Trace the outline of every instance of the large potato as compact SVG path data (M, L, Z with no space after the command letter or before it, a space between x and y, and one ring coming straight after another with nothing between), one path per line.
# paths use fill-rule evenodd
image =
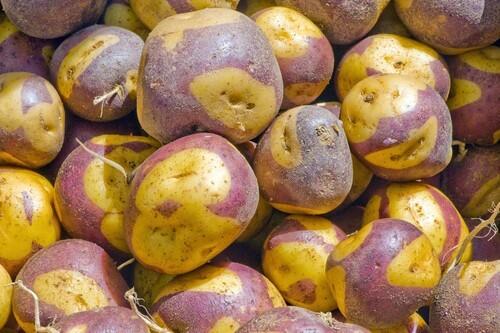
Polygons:
M45 38L47 39L61 37L88 25L95 23L103 12L107 1L105 0L80 0L76 1L72 0L0 0L1 4L5 12L11 21L22 31L28 35L39 38Z
M115 258L122 258L130 255L125 239L123 223L123 212L126 206L129 192L129 185L125 176L113 167L105 164L102 160L90 154L81 147L77 147L66 159L59 170L55 184L55 206L60 220L64 228L72 238L84 239L96 243L102 247ZM146 137L117 135L101 135L93 138L86 142L85 146L97 154L118 163L129 173L139 166L142 162L158 148L159 144L154 140Z
M53 81L66 105L77 115L85 119L93 121L106 121L118 119L131 112L136 106L137 73L139 66L141 54L144 43L140 37L134 33L123 28L94 25L77 32L65 40L56 50L51 61L50 68Z
M451 92L448 102L452 117L454 138L469 143L487 145L496 144L500 139L500 114L499 110L500 100L500 47L492 46L482 49L468 52L461 55L449 58L449 66L452 79Z
M9 274L4 267L0 263L0 329L4 326L8 319L11 312L11 306L12 290L13 288L11 284L12 280Z
M346 197L352 185L353 171L352 162L348 144L340 121L333 113L321 107L315 106L302 106L284 112L277 118L265 133L258 144L254 162L254 167L263 196L275 208L288 213L297 214L321 214L329 212L338 206Z
M413 35L424 42L436 48L444 54L455 54L462 53L468 50L484 47L495 42L500 37L500 2L496 0L456 0L452 1L434 0L395 0L395 8L400 18Z
M54 159L63 145L65 117L64 108L60 98L55 89L48 81L34 74L24 72L0 73L0 165L9 164L32 168L36 168L46 165Z
M237 143L245 142L259 135L269 124L278 112L282 101L283 83L278 64L273 54L272 49L264 34L252 20L240 13L228 9L212 8L189 13L176 15L166 19L152 31L146 42L142 58L139 74L137 111L140 123L146 132L159 141L165 143L188 134L199 131L209 131L225 136L231 141Z
M103 18L103 23L108 26L117 26L131 31L135 33L145 40L149 34L150 30L144 25L133 11L130 5L128 0L111 0L106 8Z
M151 155L138 169L132 182L125 218L126 237L129 248L137 260L146 267L161 272L174 275L191 271L207 262L235 241L248 225L256 210L259 198L258 184L250 165L234 146L222 137L214 134L199 133L179 139L164 146Z
M60 226L55 212L53 208L54 191L52 186L45 178L34 172L28 170L0 167L0 264L14 277L29 257L42 248L46 247L57 241L60 236Z
M452 155L452 125L449 111L444 101L437 92L418 79L397 74L387 74L366 77L352 88L343 101L341 116L346 134L354 154L379 177L394 181L405 181L431 177L442 171L450 162Z

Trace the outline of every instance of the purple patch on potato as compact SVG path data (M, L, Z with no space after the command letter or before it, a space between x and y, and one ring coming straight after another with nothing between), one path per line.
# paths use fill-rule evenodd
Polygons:
M316 284L310 279L302 279L292 284L285 293L289 297L294 300L306 304L311 304L315 302L316 298Z
M30 195L27 191L22 191L23 203L24 210L26 217L30 224L31 226L32 221L34 205L33 207L33 201Z
M35 76L33 76L28 78L24 81L22 90L21 91L21 103L22 113L24 114L28 113L29 109L41 103L45 103L49 104L53 102L52 98L45 84L45 80L42 80Z
M172 215L177 209L181 207L181 204L178 203L172 200L168 200L156 207L156 211L160 212L163 216L168 217Z

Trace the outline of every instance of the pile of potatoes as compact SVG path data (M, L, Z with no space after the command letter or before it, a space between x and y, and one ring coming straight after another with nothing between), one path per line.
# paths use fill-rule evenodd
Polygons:
M127 333L370 333L500 333L500 238L497 234L500 209L500 1L371 0L0 0L0 333Z

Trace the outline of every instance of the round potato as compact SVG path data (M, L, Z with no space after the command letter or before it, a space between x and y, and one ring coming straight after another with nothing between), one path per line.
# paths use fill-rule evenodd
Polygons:
M445 62L439 54L431 48L419 42L401 36L389 34L378 34L366 38L359 42L348 51L341 60L335 80L335 85L338 98L342 101L353 87L357 83L367 77L378 74L399 74L413 77L423 82L438 92L445 101L448 97L450 86L450 75Z
M26 34L33 37L48 39L61 37L96 22L103 12L107 1L105 0L80 0L76 1L70 0L0 0L2 6L9 19L22 31Z
M256 23L262 30L270 42L279 64L284 83L284 94L281 109L288 109L296 106L310 104L319 97L328 84L332 76L334 65L334 56L332 47L328 40L317 26L305 16L294 10L284 7L271 7L258 12L252 16Z
M277 61L273 54L272 49L264 34L252 20L244 15L233 10L217 8L211 8L191 13L181 14L167 18L152 31L146 42L142 58L139 74L137 111L141 125L146 132L160 142L164 143L197 131L206 131L216 133L224 136L234 143L246 142L259 135L270 123L276 115L282 102L283 90L283 82Z
M13 286L9 284L11 284L12 280L9 274L4 267L0 263L0 329L4 327L10 315L11 309L11 304L12 292Z
M341 117L347 137L354 154L379 177L393 181L407 181L430 177L442 171L450 162L452 155L452 125L449 111L444 101L438 93L421 81L414 78L397 74L387 74L366 77L352 88L343 101Z
M242 12L248 16L250 16L263 9L271 7L276 6L276 4L275 0L240 0L237 9Z
M39 250L50 245L58 240L60 236L60 228L56 213L53 208L54 191L52 185L42 176L29 170L0 167L0 253L0 264L14 277L29 257Z
M384 329L403 324L411 314L430 301L433 289L439 282L441 275L439 261L427 236L414 226L402 220L392 219L380 219L365 226L357 233L350 236L338 244L328 258L326 269L327 278L340 310L347 320L371 329Z
M377 22L373 28L367 35L384 34L393 34L405 37L411 38L411 34L399 18L396 13L394 5L394 1L391 1L385 8L381 14Z
M443 0L395 0L395 7L399 17L414 36L445 54L455 54L462 53L468 50L484 47L495 42L500 37L500 2L488 0L473 1L469 0L441 1Z
M349 0L345 1L319 0L275 0L278 5L294 8L308 17L322 29L332 44L350 44L358 40L368 33L374 26L383 10L389 2L389 0Z
M98 25L93 25L78 32L69 37L56 49L50 65L51 75L62 98L71 111L82 118L93 121L106 121L118 119L130 113L135 107L136 102L137 74L142 50L144 43L140 37L133 32L117 27L110 27Z
M276 209L293 214L324 214L336 208L346 197L352 185L353 172L352 161L347 141L340 120L329 111L319 106L304 106L291 109L279 115L259 141L254 161L254 169L264 198Z
M53 320L79 312L110 306L126 306L126 302L123 296L127 289L125 282L111 259L102 248L90 242L82 240L70 239L58 242L40 251L28 260L19 273L16 279L21 281L38 296L40 303L40 322L43 327L49 325ZM30 294L19 288L15 288L13 295L13 312L21 328L28 333L34 333L34 300Z
M491 46L483 49L468 52L461 55L449 58L450 73L452 77L450 98L447 102L451 112L454 138L467 143L486 145L496 144L500 139L500 113L497 108L500 103L500 52L499 46Z
M128 0L111 0L106 8L104 15L103 22L106 26L115 26L123 28L131 31L135 33L145 40L149 34L150 30L144 25L133 11L130 5Z
M64 108L60 98L55 89L47 80L34 74L24 72L0 73L0 165L11 164L31 168L39 168L51 162L56 156L63 145L65 117Z
M164 146L151 155L138 169L132 182L125 218L126 237L129 248L137 260L146 267L161 272L174 275L188 272L202 265L214 257L236 240L248 225L257 208L259 196L257 180L248 162L230 142L215 134L199 133L179 139Z

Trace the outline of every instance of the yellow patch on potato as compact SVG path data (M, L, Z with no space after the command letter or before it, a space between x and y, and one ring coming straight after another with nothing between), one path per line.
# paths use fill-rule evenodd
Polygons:
M211 7L224 8L230 8L235 9L239 1L240 0L189 0L189 1L195 10L198 10Z
M270 202L271 206L280 211L283 212L290 214L301 214L318 215L324 213L324 210L317 209L291 205L282 203Z
M153 29L157 24L165 18L176 14L174 8L170 5L168 0L130 0L130 4L134 12L140 19L149 29Z
M374 194L369 200L369 201L365 208L363 215L363 226L368 224L368 223L378 219L380 219L380 212L379 212L382 201L382 197L380 195Z
M355 201L367 188L373 176L373 174L370 169L365 166L354 154L351 154L353 165L353 183L350 191L347 198L348 201L351 202Z
M413 3L413 0L395 0L395 5L403 9L407 9L411 7Z
M9 274L1 264L0 267L0 330L4 326L8 319L10 314L11 308L11 301L13 289L13 286L9 284L12 282Z
M270 140L270 148L273 159L281 166L288 169L294 168L300 165L302 161L301 147L297 133L297 117L300 111L300 107L288 111L276 118L276 119L271 126ZM279 204L281 208L288 208L283 204ZM274 206L278 204L275 203L270 203ZM296 212L300 213L301 210Z
M335 248L331 255L332 255L333 259L338 262L344 259L357 250L364 242L367 237L368 237L372 230L372 224L368 224L360 229L359 231L340 242Z
M104 307L109 304L108 299L104 291L98 283L93 279L77 271L71 270L60 269L41 274L36 277L33 284L33 290L38 296L42 302L55 306L67 315L75 313Z
M18 159L10 154L9 153L0 151L0 164L12 165L28 167L30 166L26 163Z
M129 30L138 34L141 38L146 39L149 33L149 29L144 25L133 11L131 7L123 3L111 3L107 8L104 17L104 24L110 26L116 26L124 28Z
M281 307L286 306L285 300L277 288L267 277L263 276L262 276L265 283L267 287L267 293L272 304L273 308Z
M6 16L2 13L0 13L0 44L2 43L12 35L17 32L19 31Z
M450 97L447 101L448 106L451 111L455 110L472 103L480 99L482 95L480 86L473 82L468 80L458 79L453 79L451 83L451 90Z
M460 55L459 58L465 63L474 68L483 72L489 73L500 74L500 48L498 47L492 46L470 52L468 52Z
M217 322L213 325L209 331L209 333L232 333L238 330L240 326L239 322L237 322L234 318L225 316L217 320Z
M460 293L472 297L478 295L493 277L500 272L500 261L486 262L476 261L464 264L460 269L458 273L458 284Z
M418 165L427 159L435 147L438 131L438 121L436 117L432 115L420 128L414 129L409 131L407 139L403 142L387 148L367 154L364 158L370 163L377 166L392 169L400 170L410 168Z
M492 203L497 202L500 197L500 174L498 174L483 184L474 194L467 204L462 210L464 215L474 217L481 216L482 212L486 212L490 208Z
M328 280L331 291L335 298L338 307L341 312L344 316L347 316L347 311L345 303L346 301L346 272L342 266L337 265L326 271L326 275Z
M67 330L67 333L87 333L87 325L85 324L79 324L81 325L74 326Z
M304 105L309 103L321 92L322 92L329 82L329 79L314 83L316 82L309 82L289 84L284 87L284 95L292 102L297 105Z

